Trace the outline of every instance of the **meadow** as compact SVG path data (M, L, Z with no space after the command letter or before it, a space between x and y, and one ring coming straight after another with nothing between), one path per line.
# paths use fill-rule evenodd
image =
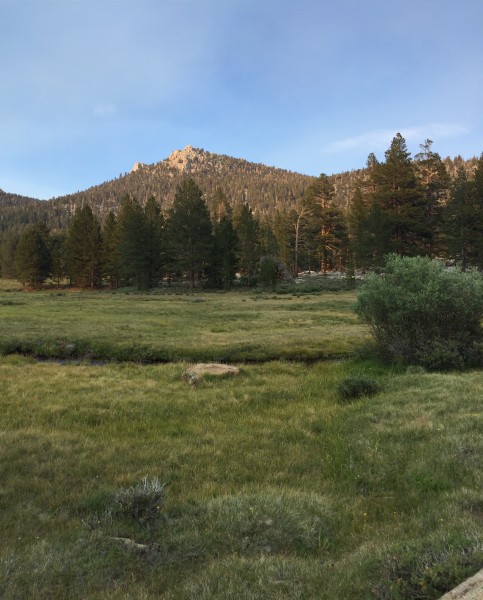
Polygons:
M0 296L0 317L1 321L0 354L22 353L42 358L87 358L95 360L116 360L146 362L169 362L182 360L265 361L274 359L313 360L348 356L353 353L355 345L368 338L352 309L355 294L348 292L331 292L324 295L309 292L281 294L240 291L229 293L202 293L191 295L182 290L165 289L158 293L138 293L127 290L92 292L54 290L39 292L11 291Z
M363 349L369 337L352 313L354 292L254 293L199 294L194 297L175 293L45 292L25 293L11 289L0 293L1 345L0 520L3 533L0 554L0 594L1 598L78 599L319 599L323 600L437 598L483 566L482 420L483 371L437 374L381 364ZM190 362L201 359L233 360L241 368L240 376L222 379L209 378L192 387L180 377ZM375 396L342 402L336 390L348 375L362 375L377 381L383 390Z

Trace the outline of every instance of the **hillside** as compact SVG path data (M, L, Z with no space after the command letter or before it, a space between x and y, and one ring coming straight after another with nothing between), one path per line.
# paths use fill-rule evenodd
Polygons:
M258 216L269 213L277 208L293 205L303 194L306 187L315 178L298 173L213 153L188 146L182 150L176 150L167 158L157 163L151 164L136 163L130 172L86 190L47 201L42 201L0 191L0 233L10 229L20 230L29 223L43 221L52 229L61 229L66 227L78 206L86 202L90 204L97 215L103 220L110 210L117 212L123 197L128 194L136 198L143 204L152 195L160 202L165 213L169 210L175 194L176 188L185 177L193 177L203 191L206 202L209 206L218 187L222 188L231 204L247 201ZM348 208L355 181L363 174L364 168L329 176L335 187L335 205L344 209ZM460 157L451 160L448 156L444 161L449 173L453 175L458 165L464 163L470 171L476 159L465 161Z
M288 171L222 155L215 154L189 146L182 150L176 150L167 159L151 165L136 163L131 172L112 180L78 193L50 200L52 206L65 212L68 218L72 215L78 205L87 201L102 219L112 210L116 212L124 196L128 194L136 198L143 204L153 195L162 205L164 213L171 206L177 187L184 178L193 177L202 190L209 206L217 187L222 188L232 205L246 200L259 213L268 212L278 205L290 205L303 194L305 188L312 179L311 177Z

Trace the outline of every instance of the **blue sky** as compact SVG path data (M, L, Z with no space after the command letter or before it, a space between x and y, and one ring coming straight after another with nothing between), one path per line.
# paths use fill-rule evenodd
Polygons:
M427 137L434 141L433 149L443 157L460 154L465 158L483 153L483 0L290 0L0 0L0 189L44 199L81 190L129 171L135 162L155 163L187 145L313 175L333 173L363 167L370 151L382 159L395 133L401 131L413 155Z

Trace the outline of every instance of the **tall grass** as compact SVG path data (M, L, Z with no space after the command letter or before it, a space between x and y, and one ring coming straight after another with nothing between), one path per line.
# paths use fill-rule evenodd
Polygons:
M204 361L263 361L277 359L310 360L348 356L368 337L365 328L358 323L352 309L355 298L353 293L322 293L299 296L249 292L205 293L193 297L184 293L167 292L143 294L127 291L105 292L48 291L26 293L18 292L0 293L0 354L20 353L46 358L134 361L150 363L181 360Z
M482 416L483 373L429 374L391 370L376 363L348 361L307 364L277 361L261 365L243 364L238 378L205 381L193 389L180 379L186 364L138 365L125 363L102 365L37 363L31 359L14 356L0 358L0 379L2 383L0 451L0 522L2 529L0 596L4 598L70 599L119 598L148 599L355 598L436 598L483 565ZM345 404L339 402L337 389L342 380L356 375L377 381L383 392Z

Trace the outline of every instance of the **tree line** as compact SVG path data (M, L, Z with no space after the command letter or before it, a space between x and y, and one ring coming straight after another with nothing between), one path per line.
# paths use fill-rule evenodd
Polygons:
M198 186L192 179L186 179L178 186L173 204L166 218L162 215L160 204L153 198L148 199L144 207L130 195L124 198L118 216L110 212L102 225L88 203L77 210L66 233L51 234L43 223L31 225L18 239L5 244L3 250L3 276L15 277L32 288L38 288L49 278L59 284L67 278L71 285L84 288L96 288L106 283L112 288L132 284L142 291L157 286L163 278L169 282L175 277L185 277L191 288L202 279L214 287L230 287L238 271L250 285L255 274L260 257L259 229L258 224L249 206L245 203L233 212L222 190L218 190L216 212L212 218Z
M59 283L67 278L75 286L86 287L134 285L139 289L153 288L162 280L184 277L191 287L201 281L212 287L231 287L237 272L248 286L260 278L269 282L280 273L289 271L296 277L301 270L352 272L381 266L386 255L412 256L421 255L457 261L465 269L472 265L483 270L483 153L470 176L462 163L451 177L440 156L432 150L432 141L426 140L412 160L403 136L396 134L381 163L372 153L355 183L348 210L343 210L334 200L335 191L332 178L322 174L307 186L302 196L293 205L279 205L270 213L256 214L247 202L232 203L221 188L217 188L208 205L194 179L185 179L178 185L172 205L163 215L162 206L152 197L143 205L132 196L126 196L117 215L110 211L102 224L87 203L77 209L67 230L50 233L42 222L30 226L20 236L12 232L4 240L2 251L2 277L16 277L30 287L38 287L48 278Z

